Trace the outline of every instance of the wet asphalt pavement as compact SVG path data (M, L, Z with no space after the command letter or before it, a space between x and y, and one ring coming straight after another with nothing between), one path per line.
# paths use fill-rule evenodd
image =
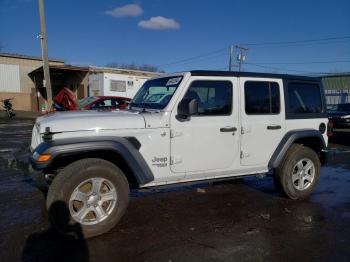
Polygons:
M322 168L321 180L316 190L307 201L291 201L279 195L274 188L271 176L261 179L253 177L231 182L211 184L202 184L170 189L133 191L127 212L119 224L110 232L102 236L87 240L59 235L49 225L46 211L44 194L36 187L36 182L26 173L13 156L20 157L24 149L29 145L32 125L32 121L10 121L0 120L0 261L165 261L350 261L350 152L350 147L332 144L339 152L330 166ZM350 144L350 132L337 135L334 139L337 143Z

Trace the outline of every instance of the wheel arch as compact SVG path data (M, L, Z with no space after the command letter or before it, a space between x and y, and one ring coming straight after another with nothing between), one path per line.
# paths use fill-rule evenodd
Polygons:
M268 164L269 169L277 168L281 162L291 145L296 144L301 144L310 148L315 151L318 155L320 159L322 164L324 164L326 160L325 160L321 151L326 150L326 144L324 139L322 135L318 130L310 129L304 130L298 130L288 131L282 139L274 152Z

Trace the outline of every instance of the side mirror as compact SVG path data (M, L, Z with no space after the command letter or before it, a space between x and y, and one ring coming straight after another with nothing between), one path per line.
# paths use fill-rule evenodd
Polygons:
M198 114L198 103L197 99L185 98L183 98L178 105L178 109L176 118L180 121L186 121L190 120L190 116Z

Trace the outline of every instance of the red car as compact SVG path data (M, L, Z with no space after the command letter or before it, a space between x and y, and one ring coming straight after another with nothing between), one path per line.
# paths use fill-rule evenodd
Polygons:
M125 109L129 106L128 105L131 100L130 98L113 96L91 96L93 97L89 97L82 99L81 98L78 102L79 108L81 110L106 110Z

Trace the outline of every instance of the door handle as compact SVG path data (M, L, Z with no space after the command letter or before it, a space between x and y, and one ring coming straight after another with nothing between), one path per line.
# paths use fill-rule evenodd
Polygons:
M222 127L224 128L220 128L220 132L236 132L237 130L237 128L235 127Z
M267 129L270 130L274 130L281 129L281 126L279 125L271 125L267 126Z

